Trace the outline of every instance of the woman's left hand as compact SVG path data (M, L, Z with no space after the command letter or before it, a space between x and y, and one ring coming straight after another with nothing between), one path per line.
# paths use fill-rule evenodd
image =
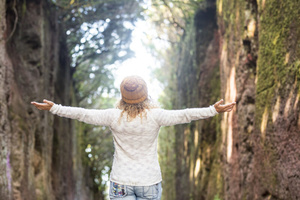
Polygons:
M233 108L235 106L236 102L234 102L227 104L221 105L221 102L222 104L224 100L222 98L221 100L215 103L214 106L217 112L219 113L226 112L230 112Z
M44 99L43 102L45 103L31 102L31 104L32 104L38 108L40 110L47 110L49 111L52 107L54 104L54 102L50 101Z

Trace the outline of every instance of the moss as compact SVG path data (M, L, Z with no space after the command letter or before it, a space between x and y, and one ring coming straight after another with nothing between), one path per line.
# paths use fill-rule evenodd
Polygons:
M218 194L216 194L213 199L214 200L221 200L221 199Z
M222 167L220 159L220 149L222 142L222 137L220 127L221 126L217 126L217 136L213 146L207 145L204 146L203 149L207 149L209 146L212 150L212 152L210 158L213 162L210 167L210 171L208 175L207 176L207 199L214 199L217 197L221 199L223 198L224 194L223 195L224 187L224 179L222 173ZM217 115L214 119L216 120L218 125L220 123L220 119Z
M262 184L265 188L269 188L273 190L275 189L278 183L278 178L276 172L275 170L274 172L274 166L276 166L276 161L278 158L278 156L275 150L272 146L272 144L263 144L263 147L262 145L265 154L264 158L261 163L262 167L261 169L263 170L262 173L265 174L262 179Z
M24 16L26 12L27 8L26 4L26 0L24 0L22 6L22 16Z
M257 134L261 133L260 127L262 122L262 117L265 109L268 109L269 113L266 130L266 139L259 142L258 146L264 159L255 166L262 170L261 181L262 186L272 193L276 193L282 180L279 180L276 167L280 158L278 156L279 153L276 146L279 143L274 138L278 137L272 132L276 131L276 127L272 120L273 107L275 106L276 100L279 96L283 100L280 102L285 103L284 99L288 96L292 88L299 88L299 59L299 48L294 45L299 40L300 32L298 27L300 27L299 16L299 10L300 2L289 0L285 1L269 0L263 5L259 4L260 19L259 44L257 75L255 122L255 127ZM298 29L292 28L297 27Z
M256 110L255 124L257 130L260 130L261 122L262 122L263 114L266 108L269 112L269 116L273 116L271 115L272 110L271 107L273 99L274 99L275 87L273 87L268 90L263 91L258 95L256 97L256 104L255 102ZM272 123L271 118L272 117L269 117L267 123L268 124ZM267 126L268 128L268 125Z
M275 92L283 88L288 83L292 81L293 74L297 74L297 68L296 63L289 63L289 48L287 44L289 44L288 40L291 33L291 29L292 23L299 23L298 20L299 15L298 10L293 8L299 7L299 3L290 0L282 2L283 1L270 0L272 1L266 1L264 10L260 9L261 13L260 21L259 40L260 45L258 58L257 77L257 84L256 121L257 129L260 124L260 120L265 107L269 107L273 102ZM273 111L269 109L271 113Z
M224 27L226 27L225 38L229 40L230 37L241 38L243 38L243 33L244 35L243 29L240 27L244 27L245 22L245 18L243 12L245 11L246 7L246 2L243 0L224 0L222 1L217 1L217 8L222 7L222 13L219 12L219 16L224 24ZM239 47L239 43L235 43L233 47L233 48L237 48Z
M218 99L220 98L221 85L220 76L220 71L218 67L215 67L212 73L212 77L210 77L210 79L208 80L210 80L209 84L212 89L213 87L213 89L210 93L210 102L214 102ZM217 63L217 66L219 66L219 63Z

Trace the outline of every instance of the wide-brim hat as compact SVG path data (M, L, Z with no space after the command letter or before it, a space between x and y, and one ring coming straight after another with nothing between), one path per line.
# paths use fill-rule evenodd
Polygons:
M148 91L146 82L140 77L138 76L129 76L125 78L124 79L120 86L121 93L123 101L124 101L129 104L137 104L143 102L148 96Z

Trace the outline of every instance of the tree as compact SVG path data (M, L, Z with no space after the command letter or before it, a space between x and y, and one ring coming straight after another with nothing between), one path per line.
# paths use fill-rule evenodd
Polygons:
M67 40L67 45L71 59L71 74L73 78L74 98L74 105L78 105L86 108L107 108L112 106L118 91L114 86L114 78L111 72L114 63L123 61L134 55L130 49L131 35L135 22L142 17L142 7L143 1L139 0L97 0L99 1L86 0L70 1L57 1L55 3L62 13L60 20L64 27ZM80 147L84 163L87 167L87 173L91 178L93 183L90 187L94 194L95 199L104 199L104 194L106 181L102 179L110 173L113 155L113 149L112 136L108 128L102 127L96 127L78 122L75 124L80 143Z

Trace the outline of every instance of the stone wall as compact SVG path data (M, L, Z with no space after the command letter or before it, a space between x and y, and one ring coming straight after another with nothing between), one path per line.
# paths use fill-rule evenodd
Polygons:
M176 192L176 199L225 199L229 200L254 199L299 199L300 177L299 171L300 161L300 139L299 135L300 129L299 105L300 87L300 51L299 47L300 29L300 1L252 0L217 0L214 5L214 1L206 1L206 6L201 8L195 15L193 28L187 27L179 49L179 58L176 77L178 93L174 102L175 108L181 108L199 106L207 106L222 98L227 102L236 101L237 105L232 112L221 114L214 118L176 127Z
M63 24L59 22L59 10L47 1L39 0L15 0L13 1L1 1L0 6L1 29L0 34L1 44L0 61L0 77L1 124L0 139L1 143L0 166L0 199L24 199L28 200L39 199L43 200L50 199L88 199L88 190L83 182L83 173L78 175L78 171L82 170L80 155L77 150L77 143L72 121L54 117L51 113L38 110L29 103L33 101L41 101L47 99L66 105L70 105L72 96L72 85L69 60Z
M232 113L224 114L221 123L223 138L223 151L224 199L299 199L299 188L300 181L299 171L296 166L299 166L300 145L299 138L299 70L299 41L300 35L299 12L299 1L258 1L252 0L236 1L217 0L217 10L219 30L221 37L220 68L221 72L222 94L227 102L236 99L237 104L236 108Z

